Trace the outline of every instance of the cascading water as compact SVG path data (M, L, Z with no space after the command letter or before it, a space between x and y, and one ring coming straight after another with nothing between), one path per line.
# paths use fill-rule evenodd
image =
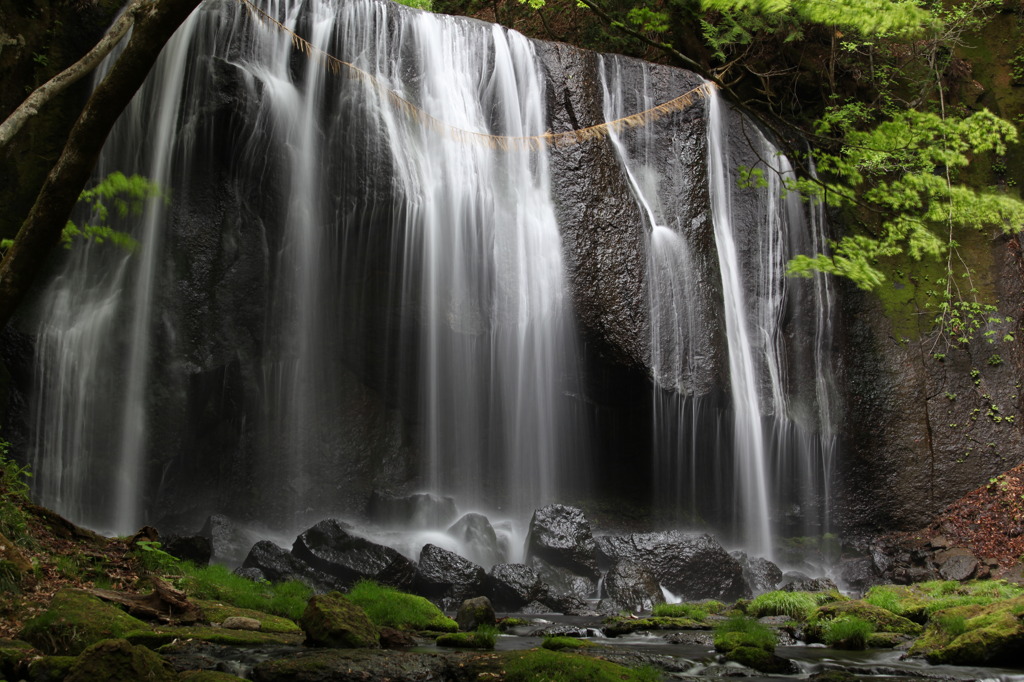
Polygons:
M789 164L758 130L748 124L744 137L757 145L742 162L754 168L766 164L764 189L747 188L742 206L734 203L735 167L727 140L727 116L717 96L707 99L707 166L678 169L675 176L665 174L662 167L679 151L659 145L646 127L609 135L649 230L647 270L651 333L651 368L655 383L652 411L655 488L660 507L675 511L677 523L715 526L753 554L772 556L774 534L819 535L828 528L828 490L835 447L831 413L837 398L826 348L831 342L832 294L824 277L794 282L785 277L785 264L793 254L824 247L823 223L817 205L804 206L797 195L785 192L782 179L793 174ZM648 87L648 67L631 60L605 58L601 70L605 96L605 120L616 120L633 109L648 109L658 102ZM706 178L711 220L695 220L678 205L680 174ZM717 256L715 301L707 301L710 265L695 258L705 229L712 231ZM711 389L719 363L731 396L727 410ZM724 335L727 360L721 363L710 351L717 335Z
M503 29L364 0L345 2L282 0L262 5L286 27L361 69L362 78L347 78L302 55L287 33L257 23L235 2L207 2L176 37L103 151L102 169L147 174L170 193L171 205L153 201L140 219L122 222L143 245L130 256L96 245L76 248L46 292L40 314L33 459L39 500L93 527L125 533L165 511L157 508L171 490L192 487L198 512L229 511L287 527L331 513L361 511L368 487L395 483L458 497L461 504L519 517L585 483L575 456L586 446L566 395L578 394L575 339L550 191L546 148L498 149L487 137L537 135L546 130L543 79L532 42ZM422 440L409 443L406 421L361 384L364 376L410 410ZM428 119L480 134L480 144L439 133ZM423 452L421 472L404 466L417 446ZM192 296L200 287L212 292L209 301Z

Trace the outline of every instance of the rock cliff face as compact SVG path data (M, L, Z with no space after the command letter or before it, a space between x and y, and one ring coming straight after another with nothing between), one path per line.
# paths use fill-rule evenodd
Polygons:
M136 488L140 518L192 530L211 512L287 526L364 510L374 490L405 492L433 485L427 465L432 435L423 406L428 394L416 379L429 370L429 306L408 292L426 283L421 262L402 259L396 245L418 243L408 215L431 208L398 179L403 169L386 141L396 124L380 114L386 105L328 72L319 75L297 54L277 62L272 79L247 66L252 52L281 50L289 41L253 24L234 3L211 4L195 26L183 58L189 75L176 118L160 129L156 104L175 84L171 71L157 73L134 113L150 123L116 132L123 156L104 169L143 172L155 166L157 130L173 137L164 181L173 194L133 258L91 247L60 255L59 276L20 316L5 345L5 358L17 386L4 424L23 424L43 501L94 527L115 528L114 489L133 415L146 422L145 447ZM839 456L819 477L833 476L833 498L823 491L808 504L832 508L832 521L850 535L921 525L952 499L1024 459L1018 386L1024 359L1014 343L933 357L940 350L917 322L926 272L909 270L883 304L858 292L841 289L828 361L841 394L835 416ZM654 367L657 351L673 342L667 329L651 327L650 222L615 151L605 136L550 151L550 196L558 227L570 306L580 339L578 380L559 377L557 402L581 419L586 443L559 442L586 450L584 459L566 460L574 482L554 491L654 503L657 437L651 434L657 393L676 396ZM662 185L660 214L673 215L690 248L687 279L691 311L719 311L724 287L709 206L706 106L701 101L649 127L652 147L667 151L643 167ZM813 438L823 430L815 384L821 372L803 325L814 312L812 297L794 287L778 313L779 380L755 371L766 435L782 440L788 430ZM580 129L605 121L606 84L600 55L561 44L535 42L548 130ZM704 312L699 332L686 339L693 363L684 380L688 414L714 413L693 431L729 430L733 405L726 323L722 312ZM979 280L1015 311L1024 306L1018 245L978 239ZM746 273L760 273L771 256L764 248L763 207L756 191L734 188L731 200L736 244ZM500 296L479 302L497 284L487 279L443 311L444 326L469 347L485 336L480 320L501 306ZM688 71L621 60L623 79L665 101L700 84ZM700 464L715 481L667 481L666 485L724 499L702 513L726 515L741 464ZM765 162L755 126L733 116L727 133L733 167ZM274 110L266 101L277 87L297 98L317 87L324 93L314 109ZM379 40L410 30L407 9L377 9ZM520 484L506 468L482 464L479 485L489 495ZM759 329L753 314L773 292L752 276L744 283L751 329ZM777 526L798 534L809 526L785 519L812 515L795 504L771 509ZM445 29L479 40L493 30L470 20L444 19ZM372 34L326 44L329 49L375 54ZM297 242L292 229L311 212L320 235L312 245ZM301 153L322 147L325 156L312 177L301 174ZM411 100L423 85L406 74L390 74ZM796 466L773 460L781 490ZM496 58L493 46L479 55L487 76ZM131 374L145 369L140 392L131 393ZM310 36L313 20L302 19L295 30ZM321 136L308 148L300 137L309 130ZM151 351L135 362L139 337ZM309 262L292 257L298 248L308 248ZM133 400L144 406L136 414L124 410ZM776 385L786 400L768 400ZM489 430L516 431L511 421ZM504 400L487 395L495 412Z

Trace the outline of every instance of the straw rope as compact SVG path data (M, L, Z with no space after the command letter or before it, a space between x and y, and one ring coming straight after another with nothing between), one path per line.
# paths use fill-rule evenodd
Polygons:
M344 72L353 79L370 84L385 94L391 104L404 114L418 121L430 130L447 136L461 142L483 144L503 150L522 149L536 150L546 146L561 148L604 137L611 132L620 132L626 129L644 126L670 114L678 112L711 95L716 85L710 82L705 82L675 98L643 111L611 121L568 131L550 132L532 136L505 136L466 130L447 123L433 116L397 93L376 77L351 63L342 60L315 46L257 6L250 0L239 0L259 23L268 24L289 35L294 48L336 75Z

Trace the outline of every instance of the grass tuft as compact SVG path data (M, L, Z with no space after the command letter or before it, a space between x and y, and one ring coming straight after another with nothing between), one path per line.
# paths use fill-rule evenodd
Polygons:
M747 607L747 613L755 617L786 615L800 621L806 621L819 605L818 599L814 595L804 592L773 591L762 594L751 601Z
M705 620L710 612L701 604L679 603L675 604L661 603L654 606L652 615L655 617L679 617L688 618L699 621Z
M355 584L346 596L350 600L364 609L369 617L375 624L399 629L426 630L444 632L458 632L458 626L454 620L445 616L433 603L422 597L402 592L394 588L379 584L373 581L363 580Z
M822 635L826 644L835 648L853 650L862 650L866 648L868 639L875 629L872 623L854 616L846 616L822 623Z

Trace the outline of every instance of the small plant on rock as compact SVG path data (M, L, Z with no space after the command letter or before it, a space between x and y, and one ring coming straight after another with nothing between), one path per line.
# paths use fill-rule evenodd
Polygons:
M866 648L868 639L875 629L873 624L863 619L852 616L847 616L824 622L822 629L824 642L834 648L853 650L862 650Z

